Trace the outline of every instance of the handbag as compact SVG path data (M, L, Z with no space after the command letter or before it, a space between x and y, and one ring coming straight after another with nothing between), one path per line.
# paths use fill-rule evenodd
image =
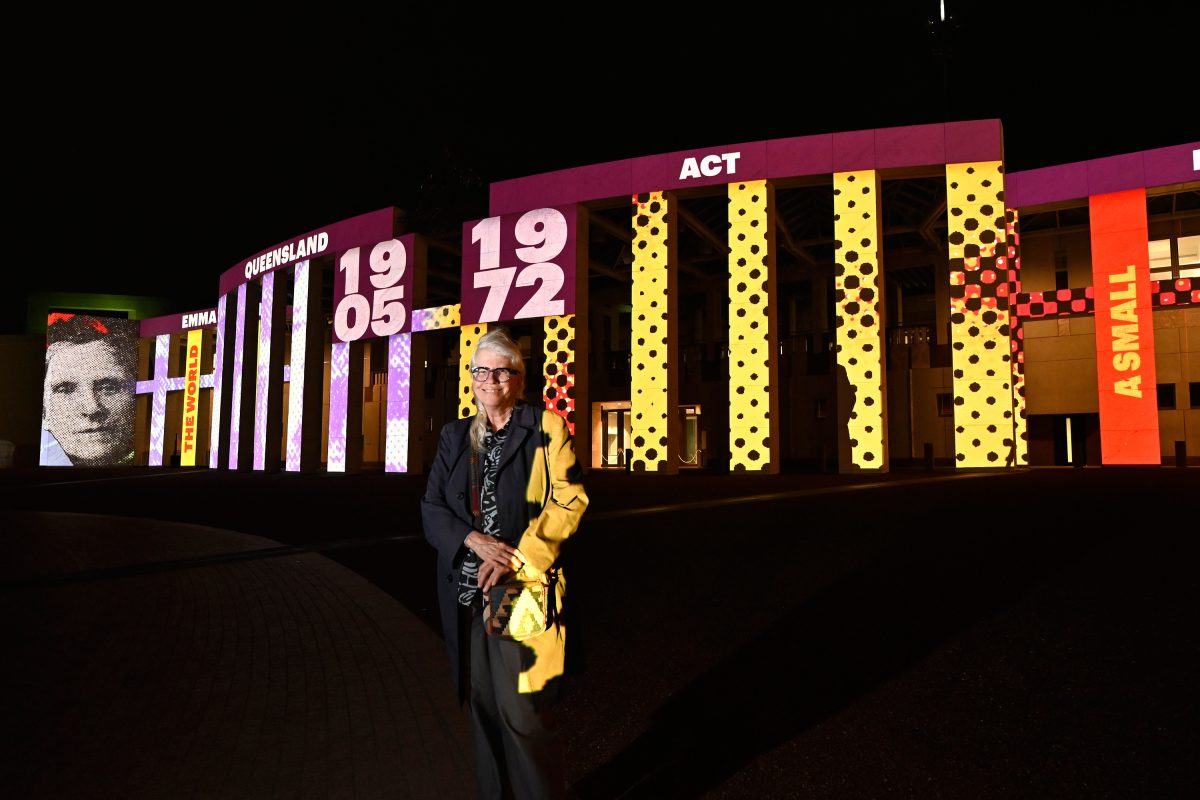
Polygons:
M552 570L533 579L523 577L523 569L511 579L498 583L487 592L483 611L483 621L486 634L494 637L519 641L537 636L545 632L553 625L556 605L555 586L557 579L556 571Z
M496 584L485 594L482 615L485 633L493 637L520 641L540 635L553 626L555 619L557 571L555 567L535 578L526 577L523 567L509 578ZM469 471L471 482L472 510L476 525L482 531L482 520L480 506L480 490L482 465L473 449L469 457Z

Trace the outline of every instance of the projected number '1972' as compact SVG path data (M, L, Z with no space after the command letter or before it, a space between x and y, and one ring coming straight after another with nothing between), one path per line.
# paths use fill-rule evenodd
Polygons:
M560 208L539 208L520 214L503 215L465 223L463 241L462 323L472 324L570 314L574 313L575 249L575 206Z

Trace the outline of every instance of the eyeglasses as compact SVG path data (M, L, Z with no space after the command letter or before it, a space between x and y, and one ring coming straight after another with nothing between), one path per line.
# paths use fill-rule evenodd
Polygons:
M498 368L477 367L469 371L476 382L487 382L491 376L494 376L498 382L505 383L509 381L513 376L518 374L517 370L502 367Z

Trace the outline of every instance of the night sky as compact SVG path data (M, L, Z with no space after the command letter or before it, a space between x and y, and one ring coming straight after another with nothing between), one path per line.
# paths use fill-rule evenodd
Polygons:
M215 305L218 275L242 259L289 237L347 217L393 205L406 209L412 232L438 234L486 214L488 182L550 170L674 150L791 136L966 119L1000 118L1004 124L1007 167L1012 171L1197 141L1195 43L1198 13L1139 3L1123 16L1055 17L1033 3L975 4L1010 11L1004 22L963 3L947 2L951 23L938 29L938 2L900 3L868 17L837 11L792 16L774 7L764 40L761 22L701 14L694 7L638 13L654 34L638 33L631 5L587 6L594 20L586 31L546 27L547 11L524 5L468 26L453 2L413 18L405 11L289 20L267 27L232 18L196 18L177 31L131 41L119 31L93 37L82 19L76 32L46 48L45 62L66 58L74 68L58 79L22 80L13 84L9 131L18 142L7 171L19 208L9 261L16 288L5 294L1 333L21 333L27 291L49 289L158 295L179 311ZM516 30L497 24L503 13L520 14ZM123 21L105 17L103 24L120 30Z

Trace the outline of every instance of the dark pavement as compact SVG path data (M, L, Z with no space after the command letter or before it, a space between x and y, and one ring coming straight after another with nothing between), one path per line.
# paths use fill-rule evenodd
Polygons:
M590 473L585 481L593 502L565 556L570 584L568 682L562 708L572 789L580 798L949 797L1182 797L1195 795L1200 639L1196 570L1200 469L1107 467L1022 470L1014 473L897 471L879 477L812 474L659 477ZM171 470L0 470L0 612L5 620L2 797L470 797L470 755L435 622L433 554L419 533L420 476L249 475Z

